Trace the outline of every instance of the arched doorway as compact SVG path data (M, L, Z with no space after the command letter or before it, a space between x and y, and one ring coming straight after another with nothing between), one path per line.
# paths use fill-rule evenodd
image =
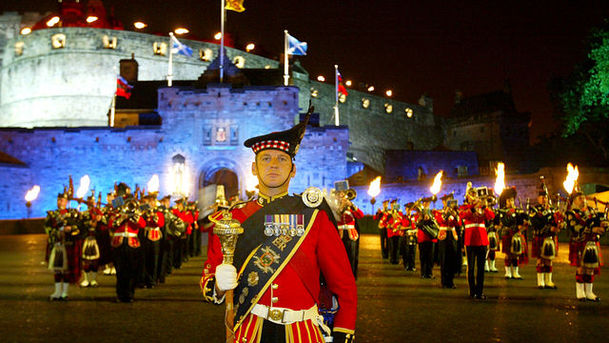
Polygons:
M213 184L224 185L226 198L229 199L234 196L239 195L239 182L237 174L233 171L227 168L222 168L200 176L203 181L201 186L204 187Z

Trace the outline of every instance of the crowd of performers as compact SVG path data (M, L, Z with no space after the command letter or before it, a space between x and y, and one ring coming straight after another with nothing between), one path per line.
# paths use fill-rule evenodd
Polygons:
M421 279L433 279L432 270L435 263L440 266L442 288L455 288L454 278L466 265L470 298L487 299L483 292L485 272L498 272L495 253L500 250L504 255L505 279L522 280L519 268L529 262L529 243L531 256L536 259L537 285L539 289L557 289L553 279L553 261L558 253L558 233L565 229L569 238L569 265L576 267L576 296L579 301L600 301L593 291L593 280L599 273L602 261L599 240L601 235L605 233L609 224L606 211L598 211L596 206L591 206L585 195L577 189L561 204L560 200L552 202L542 176L536 204L528 204L524 207L516 207L517 192L514 187L504 189L497 200L486 187L473 188L469 182L463 204L459 206L452 193L439 197L443 205L441 209L430 209L430 203L437 201L435 197L422 198L413 203L406 203L402 212L397 200L383 202L383 206L374 216L379 228L382 257L397 265L401 256L403 266L406 271L415 271L415 259L417 246L419 250L419 263Z
M98 287L97 274L101 269L106 274L116 274L116 293L118 302L133 302L135 288L152 288L165 282L166 277L191 257L201 255L201 229L197 223L199 213L195 202L188 202L186 198L177 199L171 208L170 195L158 200L156 193L145 194L137 189L133 194L131 188L124 183L120 183L107 195L105 204L101 204L101 192L96 202L94 194L85 199L74 199L72 186L66 188L57 197L57 210L48 211L44 226L48 237L46 257L49 269L54 272L55 290L50 296L50 300L68 300L69 285L78 284L82 287ZM68 208L69 200L77 200L80 205L76 208Z

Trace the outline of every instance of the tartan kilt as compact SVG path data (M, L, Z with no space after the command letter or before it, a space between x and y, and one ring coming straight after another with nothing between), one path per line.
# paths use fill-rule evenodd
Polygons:
M579 267L583 265L583 254L585 249L586 241L579 242L571 241L569 245L569 261L571 266ZM594 274L599 275L600 273L600 267L604 265L600 246L599 242L594 243L597 245L598 251L599 267L594 268Z
M542 236L534 236L532 241L532 245L531 256L534 258L541 258L541 249L543 245L543 243L546 237ZM557 237L555 236L553 237L555 244L555 252L557 256L559 247Z

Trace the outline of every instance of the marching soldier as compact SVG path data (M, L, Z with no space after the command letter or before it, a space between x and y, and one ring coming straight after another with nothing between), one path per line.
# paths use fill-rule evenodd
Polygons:
M156 208L156 194L150 194L142 198L144 205L141 207L144 207L142 215L146 223L144 231L144 237L142 240L142 245L145 257L144 260L144 275L143 280L146 288L153 288L156 284L159 278L158 274L159 270L161 242L163 235L161 228L164 227L165 223L163 213Z
M174 214L170 206L170 200L171 196L167 195L160 200L161 204L158 211L162 213L164 220L164 224L161 229L161 232L163 236L161 245L159 273L159 283L164 283L166 276L172 273L175 247L175 243L178 241L181 234L185 229L185 223Z
M403 215L398 204L397 199L391 200L391 208L386 223L388 241L389 251L389 259L391 264L398 264L399 262L398 257L400 236L402 235L401 224L403 219Z
M81 270L80 258L81 246L79 240L80 230L78 226L79 214L75 209L67 209L68 199L68 195L65 191L57 195L57 210L47 212L47 216L44 227L47 234L50 251L48 268L54 272L55 286L55 291L50 296L50 300L68 300L69 284L76 284L80 278Z
M185 208L185 204L187 204L187 199L185 197L176 201L172 213L183 222L183 227L181 224L175 228L182 229L175 233L173 249L173 268L180 269L183 262L188 261L188 240L189 236L192 232L192 226L193 220L192 216Z
M460 261L457 248L458 235L456 227L459 225L459 220L456 201L453 201L453 194L451 193L440 198L443 203L443 211L435 211L435 218L439 226L438 239L438 243L441 273L441 281L442 287L452 289L456 288L453 281L455 274L460 266Z
M432 200L431 196L420 200L421 204L419 206L415 206L418 212L415 219L417 230L418 228L417 239L419 247L419 251L421 274L421 278L428 279L432 279L434 278L432 273L433 269L434 243L437 243L437 236L439 231L439 227L434 214L429 208L430 203Z
M117 213L117 209L112 205L115 198L115 193L111 192L106 194L106 205L101 209L102 215L100 222L100 230L98 240L100 251L100 259L99 261L100 265L104 267L103 271L104 275L115 275L116 271L113 265L112 251L109 222Z
M576 272L576 296L578 300L583 301L587 300L597 302L601 299L593 293L593 285L595 274L600 273L600 256L599 237L606 232L609 223L605 217L587 205L586 197L580 190L575 190L571 196L571 210L567 211L566 216L566 224L571 236L569 248L569 256L570 264L577 267Z
M353 342L357 299L355 282L345 250L332 220L333 215L324 200L322 192L316 188L310 188L301 195L288 196L288 185L296 170L293 161L306 127L306 120L291 129L249 139L244 143L246 147L251 147L256 155L251 171L259 180L259 197L231 209L232 218L240 221L245 231L237 241L234 258L234 265L223 264L219 238L213 234L208 247L208 256L201 281L201 287L205 300L216 303L224 301L225 291L234 289L235 322L234 329L234 342L275 342L280 341L323 342L321 319L317 307L320 291L320 274L324 277L326 287L336 296L340 305L334 318L333 342ZM223 215L219 212L211 216L214 221Z
M355 199L356 194L354 190L349 188L347 180L335 182L335 187L338 191L339 211L340 218L337 224L345 247L354 276L357 278L357 273L359 253L359 229L358 220L364 217L363 213L358 207L353 204L351 200Z
M537 272L537 284L539 289L555 289L557 288L552 279L552 261L557 256L558 244L558 233L563 220L562 214L551 207L548 198L548 193L542 176L538 195L537 199L539 203L529 209L529 213L533 237L532 244L532 256L537 258L536 270Z
M519 273L519 266L528 262L527 246L524 232L526 229L526 215L515 207L516 189L513 187L503 189L499 199L500 209L495 220L497 225L499 225L502 235L502 252L505 253L505 278L522 280L522 276Z
M487 258L485 262L485 272L491 272L496 273L499 271L496 267L496 253L500 247L497 229L499 226L494 224L494 220L486 220L485 225L487 232L489 244L488 249L488 254ZM490 196L481 200L486 202L486 208L487 208L497 215L493 207L496 202L496 198Z
M486 297L483 292L484 284L484 264L486 259L487 249L489 243L485 225L485 221L492 220L496 215L487 207L485 202L477 196L477 192L474 188L468 187L466 194L466 204L462 205L459 210L459 215L462 220L464 227L464 244L466 249L468 282L469 286L469 296L483 301Z
M126 200L118 215L111 219L110 223L112 238L111 244L113 249L113 256L117 280L116 287L117 301L122 302L133 302L136 283L142 260L141 244L138 236L139 230L145 227L146 223L139 212L138 203L134 197L120 192L117 196L124 196Z
M382 257L385 259L387 259L389 255L389 246L387 234L387 222L390 218L390 212L388 208L389 203L388 199L383 202L383 208L378 210L373 219L378 220L378 224L380 240Z

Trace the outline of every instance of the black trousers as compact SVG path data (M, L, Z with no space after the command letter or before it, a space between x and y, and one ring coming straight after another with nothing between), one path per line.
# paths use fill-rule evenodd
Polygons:
M399 243L399 236L394 236L389 238L388 237L389 245L389 255L390 263L393 264L397 264L399 263L398 259Z
M440 262L441 272L441 282L442 286L446 287L450 287L454 286L454 281L453 283L455 273L458 271L460 260L460 254L457 250L457 242L453 239L452 235L448 235L445 239L438 242L438 254Z
M151 286L155 285L158 278L159 265L160 255L160 247L161 241L151 241L147 239L142 244L144 250L145 260L144 277L144 282L146 286Z
M165 236L163 239L163 243L161 243L161 255L160 268L159 281L164 282L166 276L172 273L173 267L173 262L174 256L173 258L174 242L174 238L170 236Z
M346 230L343 234L342 240L351 266L354 277L357 278L357 272L359 256L359 238L355 241L351 240Z
M484 277L485 273L484 268L486 257L487 246L466 246L467 261L468 263L467 267L468 281L470 292L470 296L479 296L483 294L484 281Z
M135 290L135 286L142 258L142 248L133 248L128 245L125 238L125 240L119 247L113 248L112 252L113 256L114 265L116 269L116 279L117 277L116 290L117 296L120 300L125 301L133 299Z
M419 250L421 270L421 277L432 277L433 264L434 248L434 243L430 241L426 242L419 243Z
M389 254L389 244L387 234L387 229L382 227L379 231L380 240L382 256L384 258L388 258Z
M413 244L412 241L409 245L408 239L409 240L407 236L402 236L404 237L400 237L400 253L402 257L403 264L405 269L410 271L415 270L416 248L416 243Z

